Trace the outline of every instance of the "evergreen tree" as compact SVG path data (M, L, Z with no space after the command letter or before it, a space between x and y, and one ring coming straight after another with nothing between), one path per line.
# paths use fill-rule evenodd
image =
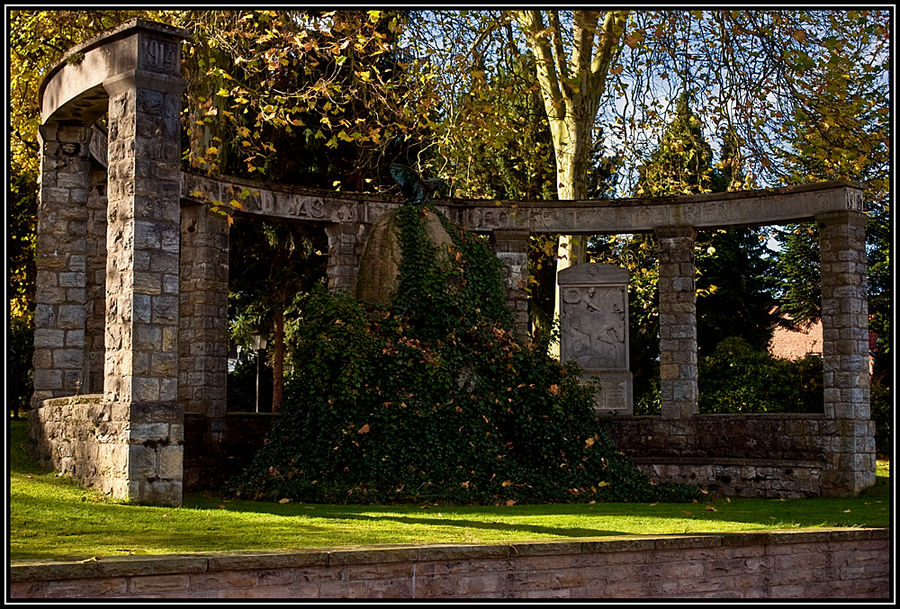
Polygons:
M697 303L698 349L701 354L712 353L721 341L730 337L739 337L754 347L765 351L775 325L772 260L766 246L766 232L757 229L699 231L695 248ZM685 90L677 100L675 114L647 163L640 167L636 196L661 197L726 191L744 186L739 140L732 130L724 134L719 165L713 165L713 152L703 133L700 119L691 108L691 93ZM658 327L658 253L655 236L648 234L594 241L592 254L595 259L620 264L629 269L631 276L629 287L631 352L630 367L635 376L635 400L638 413L654 409L659 350Z

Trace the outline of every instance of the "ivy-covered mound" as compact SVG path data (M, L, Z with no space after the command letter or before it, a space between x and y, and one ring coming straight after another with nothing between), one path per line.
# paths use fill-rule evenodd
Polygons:
M426 207L406 205L397 214L402 255L397 286L391 307L372 308L351 297L318 290L300 299L301 317L291 331L294 372L287 383L282 413L249 468L229 486L237 497L335 503L389 503L439 501L463 504L491 504L501 502L627 501L690 500L698 493L694 486L653 486L615 446L592 412L592 387L581 384L579 371L574 366L562 366L542 351L517 341L510 333L510 316L505 307L499 264L485 240L460 230L441 215L441 221L454 242L442 257L426 238L422 222Z

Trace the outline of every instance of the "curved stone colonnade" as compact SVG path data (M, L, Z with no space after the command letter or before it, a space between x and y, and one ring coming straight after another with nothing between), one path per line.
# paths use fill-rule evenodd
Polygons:
M320 224L329 235L328 278L331 289L352 291L365 238L372 224L399 201L371 195L316 191L194 175L180 171L181 45L188 37L183 30L138 19L73 49L68 59L51 70L41 87L42 158L38 221L34 395L31 434L43 462L116 496L142 502L180 504L184 486L193 487L215 467L226 432L225 412L228 231L225 215L211 212L212 204L240 203L240 214ZM595 234L656 232L660 250L661 382L664 420L687 423L697 415L697 359L693 245L697 229L817 220L821 228L825 388L824 418L835 421L834 436L817 441L825 463L820 490L825 494L854 494L874 483L874 431L869 415L867 306L865 286L865 219L860 188L841 182L780 189L659 199L553 202L448 200L435 202L451 219L473 231L488 234L506 270L507 292L520 334L527 331L526 271L528 238L531 233ZM106 134L95 122L107 115ZM82 425L72 428L74 412ZM185 439L186 421L194 431Z

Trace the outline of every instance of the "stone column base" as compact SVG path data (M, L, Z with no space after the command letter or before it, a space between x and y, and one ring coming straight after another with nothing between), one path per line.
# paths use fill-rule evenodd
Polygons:
M103 402L103 395L96 394L48 399L29 412L29 431L31 452L40 464L70 476L80 484L98 489L114 498L137 503L179 506L182 502L184 423L183 409L176 403L158 403L130 404L118 402Z

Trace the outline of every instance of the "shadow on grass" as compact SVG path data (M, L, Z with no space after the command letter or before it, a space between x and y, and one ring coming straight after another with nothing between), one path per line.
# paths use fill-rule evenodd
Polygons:
M584 503L504 506L402 505L353 505L231 501L214 494L188 493L182 508L163 508L117 503L36 467L19 449L24 441L24 427L17 424L9 439L11 481L17 481L11 499L11 555L17 560L76 555L86 551L125 554L137 549L158 553L248 549L273 550L282 547L408 543L426 539L435 543L470 542L502 543L508 540L545 538L571 539L625 535L696 534L789 527L848 526L890 526L891 485L886 468L879 473L876 486L857 497L791 500L708 498L707 502L696 504Z

